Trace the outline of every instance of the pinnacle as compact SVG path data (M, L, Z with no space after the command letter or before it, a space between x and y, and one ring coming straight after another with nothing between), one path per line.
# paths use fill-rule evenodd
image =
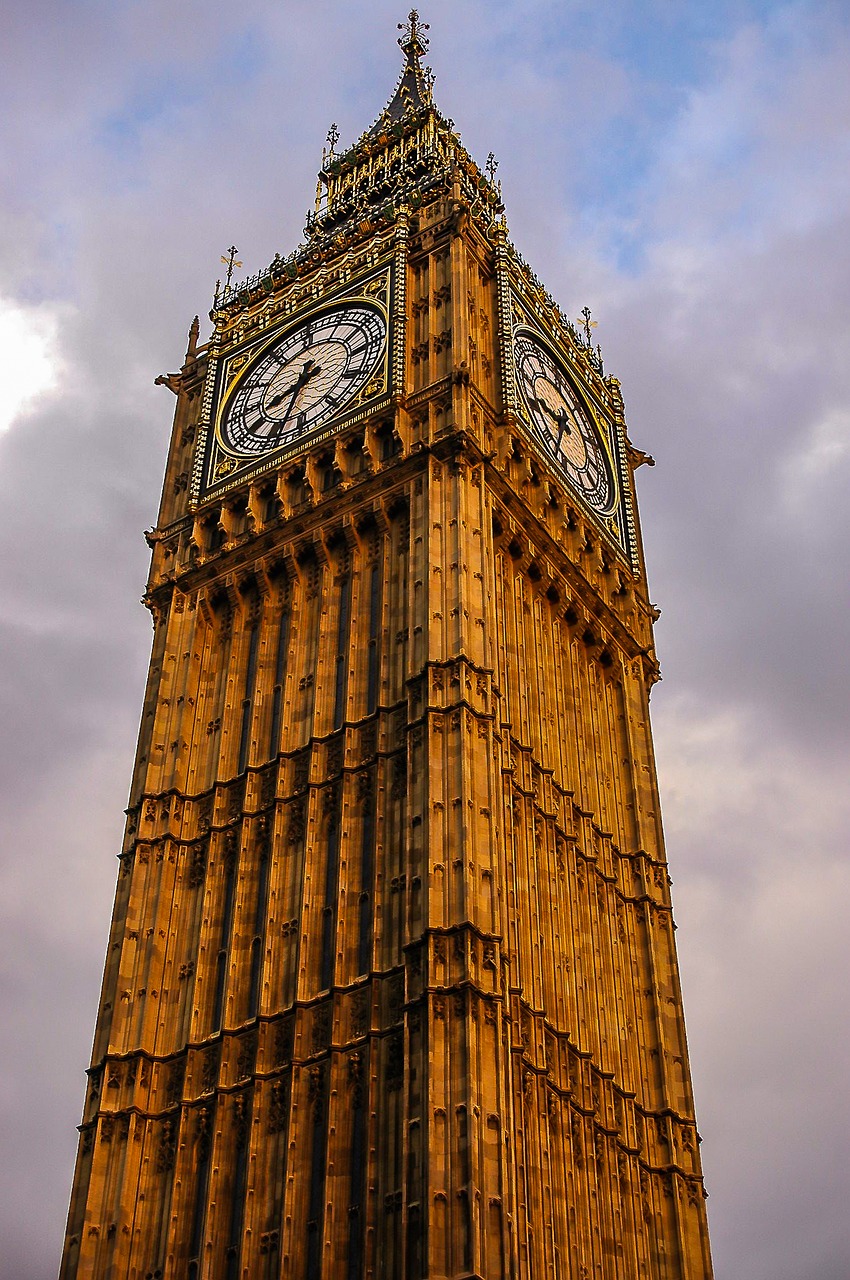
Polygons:
M418 10L412 9L409 14L407 24L399 24L398 28L403 34L397 41L405 56L405 62L394 93L367 136L376 138L382 132L405 117L432 105L433 72L421 62L427 52L429 41L425 33L429 28L429 24L421 23Z

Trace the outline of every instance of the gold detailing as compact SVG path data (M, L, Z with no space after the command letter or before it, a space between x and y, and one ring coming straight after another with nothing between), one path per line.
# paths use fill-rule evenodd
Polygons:
M384 391L385 387L385 376L381 374L374 378L365 386L356 399L354 403L362 403L370 399Z
M233 382L239 373L245 366L248 362L251 356L244 354L242 355L233 357L227 364L227 381L229 386Z

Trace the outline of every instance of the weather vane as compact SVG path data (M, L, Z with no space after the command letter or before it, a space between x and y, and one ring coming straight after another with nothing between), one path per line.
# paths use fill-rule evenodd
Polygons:
M579 322L585 330L586 346L591 347L591 330L596 327L598 322L591 319L591 312L589 307L585 306L581 313L581 317Z
M237 249L233 244L228 251L229 257L221 256L221 262L227 266L227 275L225 289L229 290L231 286L231 281L234 269L241 268L243 264L241 261L236 260Z
M404 50L409 44L418 45L422 51L426 51L430 41L422 34L430 29L429 24L420 22L419 14L416 9L412 9L408 16L408 25L398 24L398 29L404 33L398 41L399 46Z

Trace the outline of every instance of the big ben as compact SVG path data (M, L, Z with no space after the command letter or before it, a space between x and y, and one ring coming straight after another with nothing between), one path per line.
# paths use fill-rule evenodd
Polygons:
M399 40L404 60L396 90L374 124L347 150L331 130L302 246L248 280L217 289L206 343L193 323L182 369L162 378L177 400L146 594L154 636L61 1271L62 1278L254 1280L710 1280L711 1260L649 718L649 693L658 671L633 482L642 454L629 442L619 386L585 332L568 320L510 241L494 165L480 169L434 101L424 25L413 10Z

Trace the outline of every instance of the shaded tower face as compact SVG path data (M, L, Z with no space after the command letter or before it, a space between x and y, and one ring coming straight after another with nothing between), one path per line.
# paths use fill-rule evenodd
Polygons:
M395 95L371 129L344 153L331 135L305 245L249 282L216 295L211 341L200 347L195 324L182 370L166 380L178 399L147 592L155 636L63 1260L62 1276L321 1280L705 1278L712 1274L648 717L648 690L658 674L633 495L633 463L618 385L510 244L494 174L478 168L433 102L422 27L414 11L403 37L404 67Z

